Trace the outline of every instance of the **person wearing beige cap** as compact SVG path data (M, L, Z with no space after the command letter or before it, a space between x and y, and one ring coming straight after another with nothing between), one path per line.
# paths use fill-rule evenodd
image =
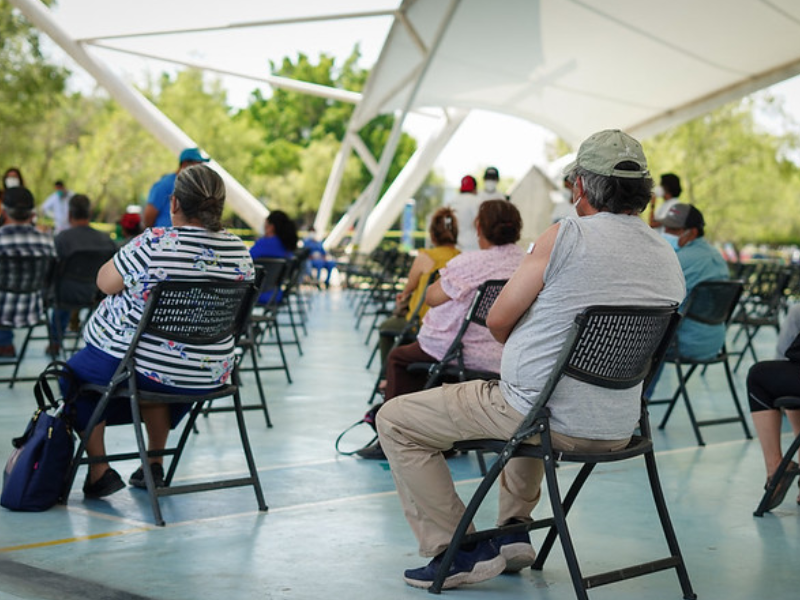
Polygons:
M577 214L550 226L538 239L496 299L486 322L494 338L503 344L500 381L472 381L400 396L385 405L376 417L380 443L388 459L404 512L418 541L420 554L434 559L425 566L405 571L404 578L409 585L428 589L464 510L441 452L463 439L509 439L534 403L556 362L576 315L591 305L673 305L682 301L686 290L677 256L667 243L638 216L649 204L653 184L641 144L620 130L605 130L591 136L581 145L575 162L567 168ZM554 447L591 451L610 451L626 447L639 419L641 387L616 392L613 402L596 386L567 377L558 384L548 404ZM536 555L527 532L501 536L459 549L444 588L483 581L505 571L518 571L533 564ZM515 458L508 463L501 478L498 525L529 521L539 498L544 467L539 459Z

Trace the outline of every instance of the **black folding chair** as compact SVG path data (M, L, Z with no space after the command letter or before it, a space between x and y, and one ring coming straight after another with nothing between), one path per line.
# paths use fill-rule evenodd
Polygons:
M485 327L488 313L507 281L506 279L486 281L480 285L453 341L442 359L437 362L415 362L408 366L409 372L427 372L428 376L424 389L429 389L438 385L445 381L454 381L461 382L478 379L499 379L499 374L494 372L467 368L464 363L464 354L463 337L472 323Z
M96 285L97 274L100 269L114 254L114 250L104 251L92 250L80 250L71 254L65 259L57 259L53 281L52 297L49 308L51 312L53 324L56 329L56 335L51 331L50 342L60 344L61 352L65 358L76 351L81 340L83 327L88 317L98 304L102 295ZM61 333L66 324L61 322L62 311L84 313L84 317L79 319L77 331ZM68 351L66 341L70 337L74 343Z
M741 326L734 339L734 344L743 333L745 337L743 348L730 354L739 356L732 371L737 372L745 356L749 352L755 364L758 360L753 341L762 327L771 327L779 334L780 326L780 314L785 310L792 270L782 265L766 263L758 265L746 282L744 292L741 297L739 310L733 315L731 322Z
M291 274L292 263L286 258L264 258L254 259L254 266L264 274L260 289L260 295L268 294L267 302L258 302L254 307L251 319L251 326L241 343L248 347L252 344L254 353L260 355L260 347L265 346L277 346L281 361L279 365L269 365L259 366L257 371L284 370L288 383L292 383L289 367L284 348L284 343L281 333L278 317L279 308L287 289L286 280ZM249 371L255 368L255 360L250 368L242 368L242 371ZM274 340L269 339L274 335Z
M44 300L51 282L55 258L51 256L26 256L7 254L0 254L0 295L5 298L7 304L11 304L13 299L20 300L27 296L31 298L20 302L19 306L27 306L28 302L38 303L39 311L38 319L32 324L24 326L27 331L23 343L15 357L0 359L0 367L14 366L11 377L0 378L0 382L9 382L9 388L13 388L15 381L35 381L38 377L18 377L19 370L25 356L27 348L37 327L48 325L44 305Z
M84 431L70 467L61 501L66 503L79 466L85 464L140 459L155 522L159 527L164 525L158 497L243 486L253 486L259 510L267 510L246 430L238 386L234 383L227 383L203 395L182 395L147 392L137 389L135 373L136 360L135 352L141 338L146 334L194 346L210 346L232 337L236 339L244 333L258 291L254 283L240 282L167 280L155 286L149 296L140 322L126 354L107 386L84 385L82 391L102 394ZM248 476L172 486L173 478L187 441L196 420L206 402L232 396L242 448L248 469ZM84 453L90 434L105 412L109 402L129 399L138 451L85 458ZM189 403L192 407L177 444L159 451L147 451L139 403L156 403L160 404ZM156 456L173 456L164 479L165 487L156 487L149 465L149 458Z
M780 484L788 467L789 467L800 448L800 435L797 435L784 454L782 459L778 467L768 481L765 487L765 491L753 515L760 517L766 512L770 512L769 504L776 487ZM800 410L800 397L782 397L776 399L775 405L777 409Z
M650 400L648 405L668 404L667 409L659 425L659 429L664 429L680 396L683 399L699 446L706 445L699 429L706 426L739 422L742 426L747 439L752 439L736 390L729 361L729 354L724 343L717 355L708 359L696 359L678 354L680 335L679 328L673 343L673 352L668 353L665 362L674 364L679 384L672 397L667 399ZM694 321L710 325L723 325L727 328L729 322L738 304L743 288L742 281L721 280L701 282L693 289L682 310L684 321ZM728 384L736 411L737 416L701 420L697 420L688 394L687 385L693 374L699 366L707 367L716 364L723 364ZM684 365L690 367L684 376Z
M536 402L510 440L475 440L457 443L456 449L495 451L498 456L472 497L445 553L430 592L439 593L456 553L462 545L506 534L549 528L532 569L542 570L557 536L560 540L577 598L588 600L587 589L664 570L675 569L685 598L696 599L669 515L657 472L646 408L642 403L640 434L633 436L626 449L613 452L561 452L552 447L547 404L560 379L570 377L609 390L629 389L641 384L655 368L666 350L679 318L674 307L597 306L588 308L577 316L552 372ZM585 577L579 565L567 523L567 516L582 486L597 464L643 456L654 501L670 556ZM469 534L467 531L483 500L509 460L520 456L540 458L543 462L553 517L528 523L517 523ZM563 499L558 487L556 461L584 463ZM539 445L525 443L533 436L539 436Z

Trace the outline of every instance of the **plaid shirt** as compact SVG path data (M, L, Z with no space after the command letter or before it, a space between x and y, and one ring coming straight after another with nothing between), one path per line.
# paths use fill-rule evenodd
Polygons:
M54 242L50 236L39 231L30 225L18 225L14 224L0 227L0 254L9 254L25 256L55 256ZM44 315L42 293L21 294L0 292L0 326L7 327L25 327L34 325L40 321Z

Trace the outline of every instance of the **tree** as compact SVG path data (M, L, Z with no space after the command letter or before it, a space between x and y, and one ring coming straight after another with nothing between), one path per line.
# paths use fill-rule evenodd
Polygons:
M263 145L254 157L253 168L259 183L254 182L256 191L266 198L270 208L278 207L295 216L308 216L318 209L327 178L354 108L349 104L276 88L268 99L258 90L252 93L251 103L235 117L260 131ZM296 61L284 58L279 69L272 63L273 72L283 76L331 87L361 91L369 72L358 67L359 52L357 47L338 70L334 59L322 53L314 65L305 54L298 54ZM335 206L336 212L342 213L373 177L370 172L351 156ZM382 115L367 124L359 133L372 154L378 158L388 140L394 121L391 115ZM416 141L403 133L383 187L385 191L416 149Z
M707 222L706 235L710 240L742 243L754 241L775 243L800 239L800 201L796 193L800 170L789 158L789 149L797 146L796 128L775 99L765 94L757 94L741 101L725 105L701 117L644 141L645 149L654 178L665 172L674 172L680 176L684 190L681 200L694 204L703 212ZM770 118L784 133L769 132L764 124L765 114Z
M42 52L38 32L23 17L20 12L5 2L0 2L0 70L3 74L3 84L0 88L0 121L4 143L0 149L0 164L7 166L13 165L21 168L27 184L33 183L42 172L37 138L32 135L34 127L41 122L44 115L58 105L62 98L68 71L49 62Z

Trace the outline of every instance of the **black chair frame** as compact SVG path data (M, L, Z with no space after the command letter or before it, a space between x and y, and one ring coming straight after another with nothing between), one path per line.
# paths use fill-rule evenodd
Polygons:
M457 443L457 449L493 451L499 454L469 502L438 569L436 578L429 591L439 593L455 556L462 545L511 533L547 528L548 532L532 568L542 570L557 537L561 543L577 598L588 600L588 589L664 570L675 569L685 600L696 599L670 518L657 472L646 406L642 404L639 435L633 436L627 448L619 451L598 453L562 452L553 449L550 433L547 403L560 380L566 376L611 389L629 389L651 377L663 356L680 318L675 307L597 307L589 308L577 316L568 338L539 397L510 440L475 440ZM663 533L669 549L669 556L590 576L582 575L569 530L566 518L584 483L597 464L628 459L643 455L648 474L650 487ZM467 534L468 529L487 494L510 459L519 456L542 458L553 516L530 523L517 523ZM583 466L563 500L558 487L555 464L559 461L581 462ZM537 434L540 439L540 446L524 442Z
M736 389L729 361L730 354L725 343L715 357L702 360L684 356L677 353L680 331L679 329L673 341L674 355L667 354L665 362L675 364L678 386L671 398L650 400L648 405L668 404L658 428L664 429L680 396L683 399L698 445L706 445L699 428L708 426L733 423L740 423L748 440L752 438ZM723 325L727 328L737 306L743 289L743 282L734 280L702 281L693 289L682 310L683 319L695 321L711 325ZM720 364L724 366L727 381L736 412L735 416L698 420L691 403L687 386L690 379L699 366L706 368L714 364ZM690 367L684 376L684 365Z
M167 280L153 287L146 303L142 317L128 350L107 386L83 385L80 392L100 393L100 399L85 429L79 436L79 443L66 478L61 502L66 504L78 469L82 464L138 459L141 463L155 523L159 526L165 525L158 499L165 496L245 486L253 487L260 511L267 510L246 429L238 387L235 383L228 383L202 395L176 395L141 391L136 384L136 347L144 334L150 334L180 343L192 343L200 346L216 343L231 336L237 338L244 333L249 315L257 295L258 288L250 282L196 281ZM181 485L170 485L188 439L205 402L232 396L242 448L248 469L249 476ZM110 401L129 399L138 451L96 457L83 456L90 434L102 417ZM147 451L139 403L192 403L192 407L177 444L159 451ZM156 488L147 458L170 455L172 459L165 475L165 487Z

